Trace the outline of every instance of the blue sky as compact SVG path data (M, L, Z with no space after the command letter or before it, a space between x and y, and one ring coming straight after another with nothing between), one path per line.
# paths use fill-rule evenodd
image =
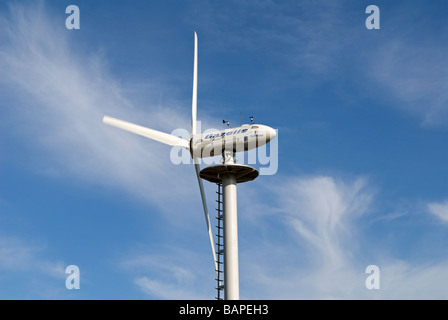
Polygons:
M214 272L193 166L172 164L167 146L101 124L105 114L167 132L190 126L194 30L199 38L198 118L204 128L223 128L222 119L229 120L234 126L254 115L255 121L278 129L278 170L275 175L261 175L255 182L239 185L238 201L240 272L240 297L246 299L446 299L448 295L448 81L446 5L442 2L412 1L260 1L132 1L45 1L1 1L0 11L0 299L214 299ZM80 268L80 290L65 289L65 268L73 264ZM380 30L367 30L365 8L372 3L380 7ZM80 8L80 30L67 30L65 8L73 3ZM380 267L380 290L368 290L365 285L367 265ZM213 213L215 185L206 182L209 211Z

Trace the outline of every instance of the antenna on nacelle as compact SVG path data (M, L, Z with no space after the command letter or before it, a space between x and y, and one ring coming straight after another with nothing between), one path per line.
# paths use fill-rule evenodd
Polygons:
M230 122L225 120L223 120L223 124L227 124L227 125L230 129L231 125L230 127Z
M250 120L252 124L254 123L253 118L253 116L250 116Z

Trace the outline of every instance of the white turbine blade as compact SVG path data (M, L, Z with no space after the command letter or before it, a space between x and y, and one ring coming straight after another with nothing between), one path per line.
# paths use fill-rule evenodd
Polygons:
M195 38L194 55L194 70L193 85L192 106L192 115L191 132L191 136L195 135L198 132L196 132L197 110L197 79L198 57L198 40L196 32L194 34Z
M129 122L106 116L104 116L102 121L106 124L117 127L124 130L134 133L165 144L172 146L180 146L189 149L189 142L186 140L175 136L170 134L165 133L138 125Z
M203 184L199 174L200 170L199 164L197 162L197 158L195 158L194 161L196 173L200 190L201 196L204 212L206 223L206 225L209 237L213 258L215 269L218 278L218 267L216 258L216 254L214 244L210 221L204 190Z

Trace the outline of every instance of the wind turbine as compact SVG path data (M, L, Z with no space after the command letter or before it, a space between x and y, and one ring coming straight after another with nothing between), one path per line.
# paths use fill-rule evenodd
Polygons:
M219 271L207 205L202 178L210 181L223 183L224 191L224 215L225 267L224 274L226 299L239 299L238 278L238 260L236 214L236 183L253 180L258 176L258 172L252 167L234 164L234 153L240 151L246 151L258 147L267 143L276 136L276 131L270 127L263 125L245 125L235 128L230 128L206 134L197 132L197 110L198 44L197 32L194 32L194 62L192 108L191 128L189 140L183 139L173 135L107 116L102 117L104 123L145 137L171 146L182 147L188 150L193 160L202 201L203 210L212 253L215 270L219 280ZM223 155L223 165L209 167L201 171L199 162L199 158L209 157ZM226 219L226 217L234 217Z

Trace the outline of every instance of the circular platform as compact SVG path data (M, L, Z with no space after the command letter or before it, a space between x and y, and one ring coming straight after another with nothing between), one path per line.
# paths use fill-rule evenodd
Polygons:
M234 164L224 164L212 166L205 168L200 171L200 177L208 181L215 183L222 183L222 178L230 174L234 174L236 178L236 183L241 183L254 180L259 175L258 171L254 168L246 165Z

